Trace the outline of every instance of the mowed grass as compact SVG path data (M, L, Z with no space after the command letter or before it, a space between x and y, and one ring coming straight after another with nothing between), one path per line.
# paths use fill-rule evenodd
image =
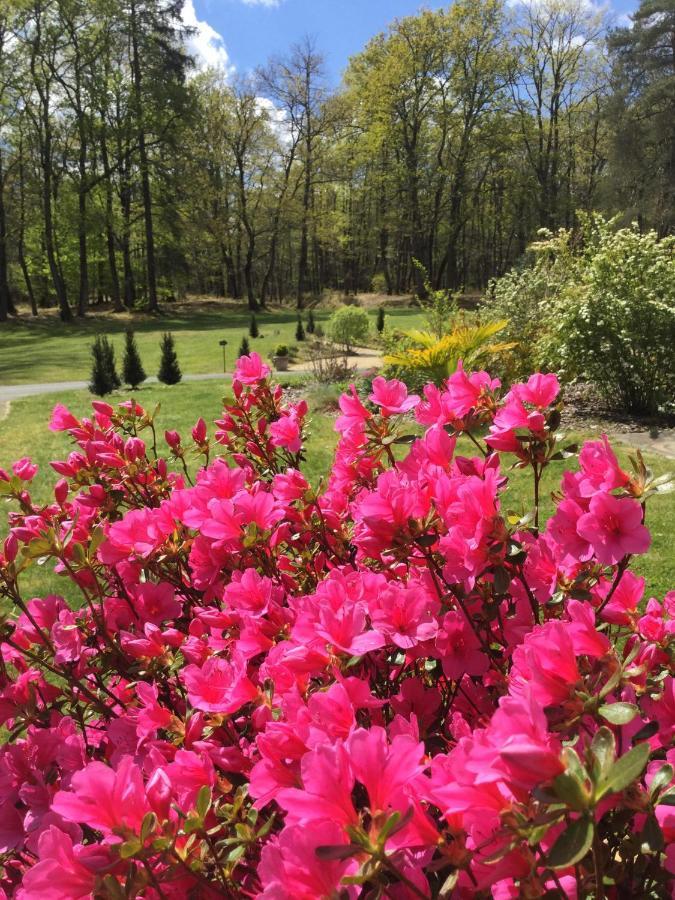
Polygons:
M31 493L35 502L48 503L53 497L53 486L59 477L50 466L50 461L66 458L73 446L68 435L49 431L48 425L53 407L58 402L63 403L77 415L91 413L91 395L85 391L71 391L13 401L8 415L0 421L0 468L9 469L14 460L29 455L39 466L39 472L32 484ZM156 384L144 386L133 393L134 398L150 412L160 403L156 424L160 446L164 446L161 437L166 429L176 429L189 441L190 430L200 415L211 425L220 416L224 398L229 390L229 382L213 380L168 386ZM311 481L317 484L321 476L329 471L336 438L333 417L317 414L313 419L307 444L307 461L303 470ZM23 577L24 590L31 596L63 590L64 579L54 575L46 565L31 567ZM0 539L7 533L7 514L16 507L0 498ZM131 396L130 392L121 390L105 398L113 404ZM219 454L220 445L214 443L214 452ZM150 431L142 435L149 442Z
M124 345L124 332L130 329L134 331L147 376L156 375L159 367L161 335L168 331L173 333L181 369L186 375L223 372L223 350L219 342L226 339L226 370L231 371L243 338L248 336L250 348L269 360L278 344L294 345L298 312L288 308L259 312L256 317L260 334L258 338L249 338L250 313L243 305L235 306L230 302L210 300L167 305L162 315L152 316L142 313L91 313L84 319L64 325L52 311L33 319L25 315L0 325L0 385L89 380L91 366L90 347L96 334L106 334L112 339L120 372ZM420 327L422 317L419 309L393 308L387 311L387 323L393 327L408 328ZM313 313L316 324L325 327L331 311L320 308ZM371 329L374 334L377 310L370 309ZM306 326L307 312L302 314Z
M84 391L24 399L13 402L8 416L0 422L0 467L8 468L15 459L28 455L41 467L32 489L35 500L45 503L51 499L53 485L58 478L49 465L50 460L65 458L71 447L67 435L49 432L47 425L55 402L63 402L79 415L90 410L91 397ZM161 403L157 419L158 433L173 427L188 437L191 426L201 414L209 424L218 418L228 386L226 382L211 381L179 384L175 386L151 385L141 388L133 396L149 410ZM647 523L652 533L653 542L650 553L634 562L633 569L647 579L647 596L661 597L675 585L675 555L672 551L672 528L675 521L675 493L653 497L648 506ZM304 471L314 485L329 474L337 437L334 428L334 416L316 410L311 387L308 387L311 422ZM506 469L510 484L503 499L503 509L525 512L532 508L532 488L531 475L528 470ZM23 588L25 596L36 596L51 592L70 593L68 583L45 566L32 566L23 577ZM545 471L542 487L542 522L553 512L552 492L558 489L563 470L576 467L576 459L553 462ZM645 457L657 476L675 469L674 462L652 454ZM0 536L6 532L9 505L0 501ZM476 450L468 440L461 440L457 453L472 456ZM621 464L627 467L629 450L617 443L616 448ZM121 390L109 398L113 404L129 396ZM569 435L570 440L582 441L594 435ZM510 457L504 457L505 466Z

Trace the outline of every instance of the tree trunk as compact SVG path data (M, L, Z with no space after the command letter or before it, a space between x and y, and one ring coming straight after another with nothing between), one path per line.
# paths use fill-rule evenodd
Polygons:
M18 257L31 307L31 312L33 316L38 316L38 310L32 280L26 258L25 251L25 190L24 169L23 144L21 140L19 143L19 231L17 245L17 249Z
M43 192L44 240L49 268L56 295L62 321L67 322L72 321L72 312L68 303L66 288L57 260L54 239L54 231L52 199L51 152L45 149L43 153ZM52 144L49 140L47 148Z
M145 128L143 117L142 80L138 42L136 5L132 2L131 12L132 65L133 73L134 92L136 101L136 114L138 118L138 143L141 180L141 189L143 205L146 246L146 266L148 301L148 309L153 312L158 311L156 264L151 190Z
M6 213L4 195L4 176L2 156L0 152L0 322L6 321L10 312L15 313L9 287L8 274L7 243Z
M122 213L122 238L121 243L122 247L124 290L124 304L127 309L133 310L136 299L136 290L130 246L131 236L131 213L130 154L127 149L124 156L120 189L120 202Z
M106 242L110 275L113 306L115 312L121 312L124 308L121 296L119 276L116 253L114 226L114 200L107 143L103 134L100 142L104 171L105 199L105 214Z
M79 262L79 282L78 317L85 317L89 298L88 257L87 240L86 186L84 182L86 175L86 157L80 154L80 180L78 194L78 240Z
M307 287L307 280L309 237L309 212L311 197L312 163L311 144L308 140L305 166L303 196L303 209L298 269L297 309L302 309L304 305L304 298Z
M255 312L259 310L259 305L256 298L253 277L253 248L249 247L246 256L244 268L244 279L247 293L248 309Z

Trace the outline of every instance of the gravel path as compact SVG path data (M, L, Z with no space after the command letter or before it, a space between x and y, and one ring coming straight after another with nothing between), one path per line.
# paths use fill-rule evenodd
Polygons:
M659 429L653 428L648 431L610 433L610 437L643 451L654 452L662 455L670 459L675 459L675 428Z
M45 394L87 389L89 383L85 381L61 381L63 382L29 383L14 385L0 385L0 405L18 399ZM350 363L359 372L363 372L373 368L379 368L382 364L382 357L377 355L376 351L358 348L358 352L348 358ZM190 374L183 375L183 382L195 382L231 378L231 373L224 374L220 373ZM312 374L311 369L306 362L289 365L289 371L298 374ZM158 379L154 375L146 378L146 383L157 383Z
M616 430L611 423L592 423L593 430L606 429L612 439L642 450L659 454L671 459L675 459L675 428L663 428L653 427L648 430ZM0 421L7 416L11 401L27 397L76 390L87 389L88 383L84 381L65 381L59 382L25 384L6 386L0 385ZM357 354L349 357L349 362L360 372L381 367L382 359L376 352L367 348L358 348ZM183 375L183 381L190 382L224 379L229 379L232 375L220 373ZM289 371L299 374L311 374L305 363L299 363L290 365ZM573 427L583 427L583 422L576 421L573 415L567 425ZM153 376L147 379L147 383L157 383L157 378Z
M44 394L87 389L89 383L85 381L62 381L64 382L32 383L6 386L0 384L0 403L17 399ZM183 380L188 382L230 378L222 373L209 373L207 374L184 375ZM147 383L157 383L158 379L154 376L146 378Z

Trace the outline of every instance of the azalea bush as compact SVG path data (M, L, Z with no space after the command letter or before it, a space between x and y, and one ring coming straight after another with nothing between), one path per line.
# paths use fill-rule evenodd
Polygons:
M412 396L402 382L377 377L365 401L352 389L341 397L336 457L324 484L314 489L302 474L307 404L287 403L259 357L253 353L236 364L233 394L212 434L201 419L189 435L159 432L156 417L131 400L114 407L98 400L83 420L57 405L50 426L69 435L75 447L52 466L58 478L46 507L30 498L36 467L26 458L0 474L0 491L13 505L0 562L4 617L1 639L0 847L4 896L21 898L282 898L670 897L675 875L675 683L671 674L674 597L644 598L645 583L630 570L631 559L648 551L647 507L666 486L636 458L633 471L622 470L605 436L582 446L577 470L565 473L550 521L540 520L542 470L553 460L575 452L559 433L560 388L556 376L535 374L505 392L487 373L458 370L444 383ZM27 597L21 585L29 565L52 565L65 581L62 595ZM532 471L532 510L509 506L509 470L516 465Z

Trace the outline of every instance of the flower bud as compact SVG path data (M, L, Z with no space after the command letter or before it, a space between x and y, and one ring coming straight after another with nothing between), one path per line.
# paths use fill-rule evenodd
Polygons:
M168 445L172 450L176 451L180 446L181 440L180 436L178 432L174 430L166 430L165 433L165 440Z
M65 501L69 491L68 481L64 478L61 478L56 484L54 488L54 495L57 503L62 506Z
M14 533L10 532L4 543L4 556L8 562L13 562L18 552L18 541Z
M196 443L201 444L206 440L207 433L206 424L203 418L200 417L196 423L192 430L192 437Z

